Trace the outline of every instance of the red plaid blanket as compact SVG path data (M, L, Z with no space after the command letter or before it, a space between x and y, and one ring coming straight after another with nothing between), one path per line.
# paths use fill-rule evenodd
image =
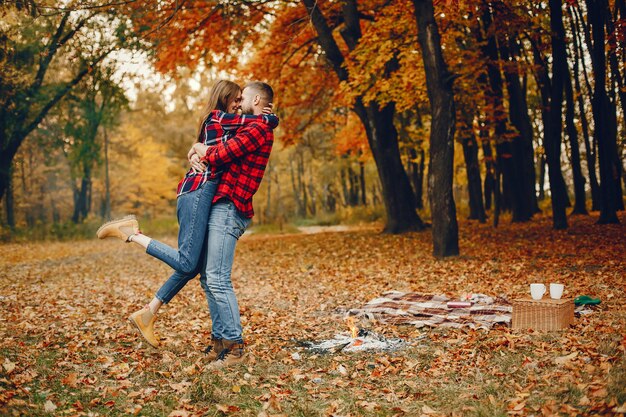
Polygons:
M463 308L448 308L447 303L450 299L444 295L433 295L414 293L404 293L396 291L390 291L385 293L380 297L369 302L360 309L350 309L348 315L363 316L385 323L394 324L410 324L419 327L427 326L432 327L441 326L459 328L464 327L490 329L494 324L501 323L508 326L511 322L512 306L505 298L493 298L479 294L474 294L471 307Z

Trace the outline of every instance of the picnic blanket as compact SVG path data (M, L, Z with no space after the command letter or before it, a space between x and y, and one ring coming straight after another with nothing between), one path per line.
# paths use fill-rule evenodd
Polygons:
M361 308L348 310L349 315L365 317L389 324L408 324L420 327L428 326L433 327L439 326L459 328L464 327L490 329L496 324L511 325L512 307L508 300L500 297L495 298L482 294L472 294L468 301L472 302L471 307L463 308L447 308L447 301L453 301L444 295L437 295L414 293L406 293L395 291L390 291L382 294L382 296L371 301Z

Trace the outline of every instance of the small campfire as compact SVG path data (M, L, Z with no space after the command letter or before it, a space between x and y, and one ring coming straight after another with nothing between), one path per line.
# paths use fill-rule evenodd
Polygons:
M396 350L402 347L407 343L403 340L398 338L388 338L366 329L359 329L355 323L354 317L348 317L346 321L350 331L337 334L331 339L318 342L302 341L298 344L306 349L315 353L359 352L360 351L372 350L387 351Z

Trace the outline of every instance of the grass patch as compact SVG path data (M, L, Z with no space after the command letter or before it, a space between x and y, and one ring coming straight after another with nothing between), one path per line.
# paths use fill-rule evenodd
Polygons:
M614 365L609 373L609 380L607 389L610 397L615 398L620 405L625 404L626 402L626 361L622 355L622 358Z
M290 223L276 224L270 223L272 224L263 224L255 225L249 229L252 233L257 234L287 234L300 233L300 230L294 225Z

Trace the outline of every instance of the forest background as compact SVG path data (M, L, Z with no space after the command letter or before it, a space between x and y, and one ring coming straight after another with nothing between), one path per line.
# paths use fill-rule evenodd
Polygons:
M583 214L599 209L599 223L618 222L617 211L623 209L626 78L625 1L465 1L429 2L285 2L279 1L163 2L153 11L140 2L101 4L18 1L2 3L2 108L1 213L3 238L89 236L103 219L131 213L153 221L152 230L174 231L175 185L188 168L184 152L195 139L198 120L211 84L221 77L242 83L252 79L267 80L276 90L275 110L281 118L275 148L262 186L255 198L255 225L328 224L380 220L391 233L422 229L431 222L435 256L458 254L456 216L497 223L502 212L515 222L527 222L542 209L552 215L554 229L567 228L566 211Z

